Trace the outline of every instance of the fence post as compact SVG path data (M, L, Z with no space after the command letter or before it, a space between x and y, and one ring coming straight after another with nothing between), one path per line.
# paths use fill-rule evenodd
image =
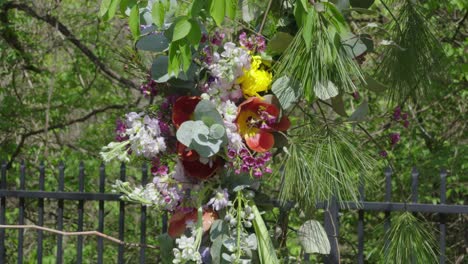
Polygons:
M146 244L146 212L147 208L145 205L141 205L140 222L140 245L141 243L140 252L140 264L144 264L145 262L145 248L146 247L142 246ZM146 185L148 176L148 168L146 163L145 162L142 166L142 178L141 182L143 187Z
M42 264L43 248L43 232L42 230L38 230L38 235L37 242L38 240L37 251L37 262L38 264ZM38 224L39 226L43 226L44 222L44 199L39 197L38 202ZM44 184L45 176L45 168L44 163L42 160L39 167L39 190L43 192L45 188Z
M330 254L325 257L325 264L340 264L340 258L338 238L339 234L339 226L338 211L339 213L338 203L336 197L332 197L332 198L327 204L327 209L324 215L324 228L327 234L331 247Z
M78 232L83 231L83 222L84 204L84 200L79 200L78 203L78 226L77 230ZM79 192L84 192L84 183L85 177L84 164L82 160L79 165ZM77 241L77 263L80 264L82 263L83 243L83 236L78 236Z
M418 201L418 179L419 173L415 166L414 168L413 166L411 174L412 178L411 191L411 202L416 204ZM416 256L413 251L412 254L412 264L415 264L416 262ZM416 212L414 212L413 215L416 215Z
M104 201L100 199L98 207L98 231L102 233L104 232ZM105 167L104 163L101 163L99 170L100 175L99 180L99 193L105 193ZM103 239L102 237L98 237L98 257L97 262L98 264L102 264L103 262Z
M363 211L362 209L358 211L358 264L364 264L364 209ZM362 176L360 177L359 194L359 199L361 203L363 203L365 198L364 185L364 180Z
M392 171L391 167L387 167L384 172L385 178L385 201L389 206L391 202L392 184L391 177L393 172ZM384 230L385 234L384 250L386 251L384 253L387 257L390 240L389 242L388 238L388 233L390 229L391 224L391 220L390 218L391 214L390 211L390 207L389 210L385 212Z
M18 229L18 256L17 263L19 264L23 263L23 248L24 234L24 230L22 229ZM25 164L24 160L22 160L20 166L20 183L19 190L24 190L25 188ZM20 225L24 225L24 213L25 199L23 198L19 198L19 220L18 224Z
M5 240L5 229L1 228L3 229L0 229L0 263L5 263L5 258L6 256L4 240ZM1 189L5 190L7 185L6 183L7 165L6 161L2 161L1 172L1 176L0 189ZM6 197L1 197L0 200L0 224L5 224L6 202Z
M59 198L58 202L57 215L57 230L62 231L63 229L63 218L64 200ZM59 264L63 263L63 235L57 235L57 250L56 263ZM59 193L64 191L64 174L65 166L62 160L59 164L58 188Z
M119 205L119 240L124 241L124 237L125 219L125 202L120 200ZM118 248L118 263L120 264L124 263L124 245L120 244ZM122 163L120 169L120 180L124 182L126 181L126 167L125 163Z
M439 263L441 264L445 264L445 260L446 258L445 254L446 248L446 217L444 214L440 214L440 237L439 241L440 253L440 258ZM444 168L440 173L441 180L440 195L440 204L445 204L446 202L446 180L447 172Z

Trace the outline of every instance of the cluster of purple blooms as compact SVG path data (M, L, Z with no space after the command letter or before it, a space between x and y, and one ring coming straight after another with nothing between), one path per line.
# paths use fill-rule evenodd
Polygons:
M119 119L118 118L116 122L116 126L115 133L116 133L115 140L118 142L122 142L128 140L129 137L128 136L126 133L126 129L127 129L125 122Z
M152 97L157 95L158 93L158 86L159 84L148 75L148 79L146 83L145 83L140 86L140 90L145 97Z
M246 32L242 32L239 36L239 41L241 45L251 51L260 53L265 51L266 47L266 43L264 37L260 35L251 36L247 36Z
M228 149L228 159L235 160L229 164L236 170L234 171L236 174L245 173L252 173L256 177L262 177L264 173L270 173L272 172L271 168L266 166L269 161L271 160L272 156L271 152L259 153L254 157L246 148L242 148L239 152L233 149Z
M393 115L393 119L398 122L401 121L403 121L403 126L406 128L408 128L410 124L409 120L408 119L409 116L408 113L403 113L400 106L397 106L394 110Z
M271 115L266 111L262 111L260 114L260 117L262 122L260 128L263 129L270 129L272 125L276 124L277 120L277 119L275 116Z
M166 165L162 165L159 158L158 157L154 157L156 158L153 158L150 171L151 171L152 175L157 176L163 176L167 175L169 170L167 166Z

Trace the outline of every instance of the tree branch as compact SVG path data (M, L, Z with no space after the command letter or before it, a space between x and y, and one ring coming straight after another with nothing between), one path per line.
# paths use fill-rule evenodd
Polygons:
M45 231L65 236L98 236L118 244L127 246L132 247L141 247L157 249L160 248L157 246L138 243L130 243L120 240L116 238L97 231L88 231L72 232L62 231L54 229L41 226L33 225L0 225L0 228L7 229L33 229Z
M5 16L9 9L16 9L24 12L37 19L46 23L55 28L62 34L77 48L103 72L108 77L115 80L125 87L129 87L136 90L139 90L139 85L135 82L131 80L125 78L121 76L105 65L90 49L74 36L72 32L63 24L56 18L48 14L41 16L33 9L26 4L10 2L3 3L3 10L5 10Z
M137 101L131 104L113 105L108 106L98 109L94 110L82 117L76 119L70 120L64 123L52 125L48 127L48 131L64 128L73 124L83 122L96 115L107 111L113 109L123 109L132 106L137 105L141 99L141 96ZM44 128L40 128L42 129L35 130L25 133L20 136L20 141L18 145L12 155L7 165L7 169L11 168L12 164L15 159L20 153L22 148L25 143L26 139L32 136L46 132Z

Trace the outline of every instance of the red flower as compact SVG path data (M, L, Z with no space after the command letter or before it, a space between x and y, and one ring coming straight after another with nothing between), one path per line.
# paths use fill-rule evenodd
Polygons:
M240 135L244 138L249 148L257 152L266 152L274 146L274 137L272 132L279 131L286 131L290 126L290 121L286 116L282 116L279 120L280 111L278 107L273 104L269 103L265 100L257 97L251 97L238 106L238 113L235 121L239 130Z
M201 162L199 155L196 151L187 149L187 147L179 142L178 141L177 148L178 154L187 175L187 176L195 178L199 180L205 180L211 177L224 165L224 161L218 156L213 157L205 164Z
M196 106L201 100L201 98L196 96L180 96L176 101L173 106L172 119L173 123L176 127L177 128L184 122L191 119Z
M176 238L182 235L186 230L187 224L190 222L197 223L197 208L184 208L180 209L174 213L169 221L168 233L172 238ZM203 210L203 215L202 219L203 223L203 232L210 230L212 223L218 218L218 214L214 211L209 208Z

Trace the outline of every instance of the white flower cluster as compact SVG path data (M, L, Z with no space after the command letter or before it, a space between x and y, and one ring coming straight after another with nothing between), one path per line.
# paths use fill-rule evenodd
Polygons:
M166 149L166 145L164 139L161 135L161 131L159 125L159 121L146 115L142 119L142 114L138 114L134 112L132 112L126 115L127 118L126 123L127 128L126 133L129 137L130 145L131 150L138 156L143 156L147 158L152 158L161 152L164 152Z
M235 81L244 74L244 69L246 70L250 69L250 65L251 57L246 49L237 46L231 42L224 43L224 50L220 55L218 52L214 52L213 57L213 63L208 66L214 79L209 86L207 92L212 97L219 98L223 101L230 100L236 101L242 97L242 91L239 85Z
M224 190L218 189L215 194L214 197L211 198L207 204L208 206L212 206L214 210L218 211L226 207L230 204L229 197L229 193L228 195L227 189L222 189Z
M123 182L117 179L116 184L112 185L114 192L121 192L124 194L121 199L132 202L138 202L146 206L154 206L160 210L162 209L167 210L174 210L178 204L180 199L179 191L177 187L170 187L166 184L160 183L163 181L156 183L150 183L145 186L136 187L132 188L128 182Z
M189 261L194 262L198 264L202 263L201 255L197 250L195 247L195 238L193 237L187 237L183 234L180 238L176 239L177 248L174 248L173 251L174 256L173 263L176 264L181 263L185 263Z
M238 132L237 126L234 121L237 115L237 107L234 102L228 100L217 105L217 109L219 113L223 116L224 121L224 125L226 129L226 135L228 139L228 144L230 149L235 149L233 150L239 151L243 148L245 148L242 138Z

